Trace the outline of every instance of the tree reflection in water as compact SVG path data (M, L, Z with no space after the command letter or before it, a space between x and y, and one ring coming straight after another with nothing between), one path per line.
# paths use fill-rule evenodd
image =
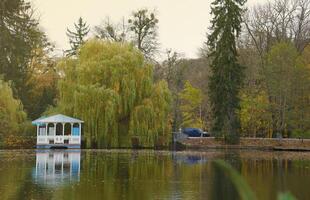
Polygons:
M203 152L195 151L174 152L143 150L136 151L126 150L81 150L81 152L63 151L42 151L36 152L32 150L10 151L0 151L0 200L14 199L18 200L31 199L49 200L56 199L72 200L97 199L119 200L123 199L130 200L151 200L155 199L162 200L172 199L197 200L212 199L216 200L225 199L231 200L240 199L234 188L222 170L216 168L213 164L213 160L222 159L229 163L242 175L259 199L270 200L276 199L278 192L289 191L296 196L298 200L309 199L310 193L309 189L310 181L310 153L277 152L216 150Z

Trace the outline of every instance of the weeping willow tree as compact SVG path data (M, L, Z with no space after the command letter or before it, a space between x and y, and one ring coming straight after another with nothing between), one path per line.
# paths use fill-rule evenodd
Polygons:
M0 133L0 146L3 139L8 136L15 135L19 133L23 127L22 126L26 121L26 114L23 110L23 108L21 102L13 97L13 93L9 83L5 82L4 81L0 79L0 128L1 126Z
M84 141L87 147L107 148L114 147L127 147L131 146L131 138L138 138L140 145L146 147L152 147L160 141L163 144L168 144L170 137L169 111L171 98L169 89L165 81L156 83L153 82L153 67L145 61L143 55L135 48L131 45L127 44L105 42L96 40L91 40L81 47L80 54L76 59L67 58L61 61L59 65L62 78L59 82L59 97L56 109L57 111L83 119L85 121L84 130Z

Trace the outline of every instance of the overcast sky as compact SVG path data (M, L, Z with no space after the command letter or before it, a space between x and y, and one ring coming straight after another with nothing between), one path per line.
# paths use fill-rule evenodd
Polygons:
M179 52L183 53L185 57L192 58L197 57L198 50L206 39L205 36L211 18L210 13L210 4L211 0L30 0L35 8L40 17L41 26L48 36L50 40L56 44L56 48L60 53L62 49L67 49L69 45L66 34L66 27L72 27L80 16L84 18L91 27L99 24L104 19L109 16L111 20L116 22L120 21L123 17L127 17L135 10L142 8L156 9L159 21L159 37L162 50L169 48ZM248 0L247 6L252 6L259 2L263 2L266 0Z

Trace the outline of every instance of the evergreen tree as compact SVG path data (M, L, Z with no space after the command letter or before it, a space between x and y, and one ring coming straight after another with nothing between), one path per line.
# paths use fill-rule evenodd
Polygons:
M238 95L242 81L243 73L243 68L237 61L236 37L237 38L241 30L242 14L242 7L246 1L244 0L215 0L212 4L211 13L214 17L211 22L212 24L211 29L212 33L208 36L209 55L212 60L211 65L212 74L210 78L210 83L209 88L210 98L214 120L213 124L212 131L216 136L224 136L229 143L237 143L239 140L240 124L240 118L238 112L240 108Z
M90 30L89 26L81 17L78 19L78 23L74 23L74 26L75 30L73 31L67 28L67 33L66 33L69 39L69 44L70 42L71 49L67 50L66 53L67 56L75 56L78 54L78 50L81 45L84 44L85 40L85 38L88 34Z

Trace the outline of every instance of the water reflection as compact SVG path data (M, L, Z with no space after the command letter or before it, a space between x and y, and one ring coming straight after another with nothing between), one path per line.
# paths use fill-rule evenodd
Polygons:
M239 171L254 191L259 199L272 200L277 198L277 193L281 191L289 191L296 196L298 200L304 200L309 199L310 193L309 187L310 183L310 153L271 152L251 151L234 152L230 151L184 152L148 151L106 150L84 150L80 152L64 151L42 151L36 152L32 151L0 151L0 200L13 200L33 199L48 200L59 199L70 200L99 199L118 200L122 199L131 200L166 200L170 199L183 200L219 200L223 199L232 200L240 199L224 172L213 165L215 159L223 159Z
M60 184L64 184L72 182L76 182L80 180L80 160L81 154L79 150L73 151L72 150L68 151L53 151L36 151L36 163L34 171L33 177L36 182L40 184L55 186Z
M207 162L208 161L207 157L203 156L203 154L201 153L192 155L190 154L181 154L173 153L172 158L175 163L182 164L192 165L199 164L203 164Z

